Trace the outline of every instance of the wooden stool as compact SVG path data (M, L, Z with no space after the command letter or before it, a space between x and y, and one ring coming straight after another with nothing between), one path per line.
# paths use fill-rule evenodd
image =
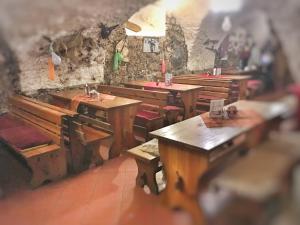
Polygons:
M152 194L157 194L159 193L159 189L156 178L156 173L162 170L162 166L160 164L160 159L158 149L158 139L154 139L150 141L143 144L132 149L128 150L128 154L135 159L136 162L138 167L138 174L136 180L136 181L137 186L144 187L146 184L149 188Z

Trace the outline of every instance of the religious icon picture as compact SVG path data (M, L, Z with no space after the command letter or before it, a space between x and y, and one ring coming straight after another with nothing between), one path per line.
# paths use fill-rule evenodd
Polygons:
M223 116L224 100L225 99L222 99L218 100L211 100L210 105L210 109L209 114L210 118L222 118Z
M159 46L159 39L157 38L151 38L148 37L144 38L143 52L148 53L156 53L160 51Z

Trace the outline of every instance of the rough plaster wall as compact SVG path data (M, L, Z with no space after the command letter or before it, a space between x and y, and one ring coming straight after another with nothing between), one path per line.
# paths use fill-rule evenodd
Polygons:
M299 24L300 24L300 0L245 0L245 6L243 11L236 16L237 20L233 22L236 27L240 22L243 26L247 25L246 20L250 24L248 28L253 31L253 35L257 40L261 41L267 34L264 33L263 23L258 22L266 19L264 18L270 18L279 37L288 60L289 65L294 79L300 82L300 76L298 71L300 70L300 57L298 57L300 50L299 42L300 38ZM222 19L225 15L217 14L213 14L208 11L207 2L209 1L201 0L198 6L193 3L185 9L185 13L175 15L180 24L183 28L185 35L189 52L188 70L200 70L213 67L214 57L213 53L206 50L202 44L208 37L217 39L221 38L225 35L221 30Z
M193 70L197 67L199 58L194 58L193 52L194 50L194 43L199 37L198 33L202 31L199 30L203 20L207 15L209 7L209 0L190 0L177 10L169 13L172 16L176 18L178 22L181 26L183 30L185 38L188 51L188 57L187 70ZM200 59L205 64L211 64L209 60L213 57L209 56Z
M91 40L95 43L92 49L88 48L84 43L82 47L78 47L78 52L80 55L76 58L81 59L75 61L67 57L62 57L62 64L56 67L55 72L56 76L54 81L48 80L48 61L49 55L47 52L49 47L49 43L42 39L36 44L26 57L22 58L22 62L20 64L20 68L22 72L20 78L21 89L24 94L33 94L39 89L56 88L60 88L94 82L103 82L103 65L105 58L105 50L97 42L104 42L104 40L100 40L99 33L100 28L97 26L93 26L82 31L82 37L87 40ZM57 38L58 41L64 38ZM68 44L67 42L63 44ZM69 52L71 49L68 49Z
M47 56L40 51L41 46L46 46L45 42L41 37L46 35L54 39L71 33L83 27L87 28L85 36L95 35L94 29L98 29L97 25L100 21L110 25L124 22L135 12L142 7L154 1L152 0L71 0L54 0L50 1L44 0L0 0L0 28L2 32L1 37L1 49L11 49L11 55L7 58L16 58L14 65L15 71L13 71L8 63L1 63L1 73L0 98L1 107L0 112L5 111L5 105L6 98L12 91L20 89L29 94L33 94L37 88L53 88L79 84L93 81L94 82L103 80L104 70L102 62L106 59L101 46L92 53L96 58L91 65L85 65L72 70L68 69L69 63L63 62L62 66L58 68L56 72L62 79L49 82L47 76ZM16 86L14 80L18 80ZM2 70L5 66L5 71ZM20 74L17 70L20 69Z

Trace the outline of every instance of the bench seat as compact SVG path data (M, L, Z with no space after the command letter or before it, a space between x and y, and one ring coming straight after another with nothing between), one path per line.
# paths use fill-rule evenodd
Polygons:
M31 127L27 125L18 125L17 121L17 126L6 129L1 129L0 132L0 140L4 142L8 145L12 147L16 150L21 151L31 148L38 147L36 146L48 145L53 141L48 137L35 128Z
M153 120L157 119L161 117L159 113L158 112L148 111L147 111L142 110L138 112L136 116L137 118L147 120Z
M12 151L24 159L27 165L32 172L32 175L30 183L33 188L37 187L47 181L55 181L65 176L67 172L67 167L66 150L68 142L67 141L69 134L69 129L68 125L69 121L75 114L57 108L53 108L50 104L40 102L20 95L16 95L9 98L9 113L0 116L0 141L9 147L8 149Z
M146 185L148 186L152 194L159 194L159 187L156 178L156 174L161 171L162 171L162 166L160 162L160 160L158 148L158 140L156 139L152 139L152 140L145 143L141 145L127 151L127 152L130 157L134 158L137 164L138 168L138 176L137 174L136 182L137 186L142 187L142 188Z
M19 126L23 126L24 124L21 120L17 120L15 119L7 113L0 115L0 131L3 130L16 127Z

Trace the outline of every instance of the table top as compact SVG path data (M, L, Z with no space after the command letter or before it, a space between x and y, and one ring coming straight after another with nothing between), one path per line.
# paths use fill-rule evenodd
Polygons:
M122 107L133 105L136 105L142 103L141 101L126 98L115 96L110 95L104 95L112 97L100 100L88 101L81 101L81 103L101 110L107 110ZM55 93L50 93L51 97L58 98L66 100L71 101L77 96L84 95L84 90L66 90L68 91L63 91Z
M146 81L138 80L140 81L132 81L124 83L122 83L126 86L130 86L145 87L153 88L158 89L165 90L182 92L194 90L199 90L203 88L202 86L195 85L181 84L173 83L172 85L168 86L166 86L164 82L160 82L159 81L158 86L156 82Z
M236 125L233 118L231 125L216 127L207 127L203 119L204 117L208 117L208 113L200 115L161 129L151 132L151 135L156 138L173 142L187 146L190 148L206 152L214 149L240 135L250 130L258 124L256 123L270 120L280 116L286 112L286 104L281 102L268 103L252 101L240 101L230 105L236 105L239 111L247 110L251 110L254 114L253 118L248 118L242 127L240 118ZM251 119L253 119L253 123L251 123Z

